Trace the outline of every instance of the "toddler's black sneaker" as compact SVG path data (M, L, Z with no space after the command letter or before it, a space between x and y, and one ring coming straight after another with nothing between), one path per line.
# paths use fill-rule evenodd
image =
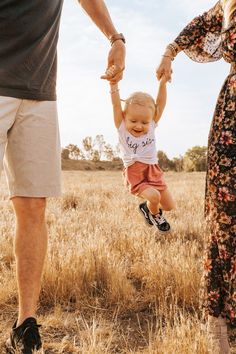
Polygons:
M151 215L147 206L147 204L145 201L143 204L142 202L139 206L139 209L144 217L145 218L145 222L146 222L148 226L153 226L153 222L151 221L150 216Z
M10 336L6 343L6 347L7 353L12 354L20 353L23 354L32 354L37 352L42 346L41 337L40 339L39 329L40 325L38 325L35 318L29 316L20 326L16 327L16 321L11 331Z
M171 227L170 226L170 225L163 215L162 209L160 209L159 213L155 215L149 214L151 220L154 226L156 226L157 229L162 232L165 233L169 232Z

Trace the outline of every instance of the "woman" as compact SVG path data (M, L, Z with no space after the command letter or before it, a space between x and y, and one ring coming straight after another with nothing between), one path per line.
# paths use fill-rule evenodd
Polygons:
M157 70L157 76L159 80L164 73L170 81L171 77L171 62L182 49L192 60L199 62L208 62L218 60L222 57L226 61L231 64L230 72L223 86L218 99L209 135L208 148L208 156L205 203L205 213L210 229L210 233L207 248L204 277L205 282L204 305L207 309L209 328L219 352L224 354L229 353L229 346L227 336L227 324L235 328L236 324L236 0L223 0L217 2L215 6L201 16L197 17L183 29L174 42L168 45Z

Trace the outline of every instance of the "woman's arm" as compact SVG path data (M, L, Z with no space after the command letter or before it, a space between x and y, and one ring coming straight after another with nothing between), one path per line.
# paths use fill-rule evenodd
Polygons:
M156 113L154 119L155 123L157 123L160 119L166 105L167 95L167 91L166 86L167 80L165 76L164 74L160 80L158 92L156 100Z
M112 84L111 82L110 87L110 92L113 109L113 112L114 122L117 129L119 128L123 119L123 114L120 97L119 92L118 84Z
M167 46L163 55L160 63L158 67L157 66L156 75L158 80L160 80L163 75L165 75L167 81L171 82L172 70L172 62L179 52L181 52L181 48L179 47L177 43L173 42Z
M175 57L182 50L192 59L199 62L207 62L220 59L222 54L220 48L220 36L223 24L223 9L220 1L218 1L214 7L200 16L196 17L182 30L173 43L167 46L167 48L162 57L162 59L156 71L156 75L159 81L164 73L170 82L172 73L171 64Z
M175 43L183 50L194 51L192 52L200 53L207 56L206 60L211 58L212 54L215 54L213 49L214 49L215 41L217 41L219 47L220 43L220 37L223 25L224 17L224 13L221 1L218 1L211 9L205 12L201 15L194 18L179 34L175 40Z

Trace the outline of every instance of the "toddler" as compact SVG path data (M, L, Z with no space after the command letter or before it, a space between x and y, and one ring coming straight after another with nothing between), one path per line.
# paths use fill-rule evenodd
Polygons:
M124 165L124 175L125 181L131 193L146 200L138 206L147 224L151 226L154 225L160 232L168 232L171 226L163 216L163 210L168 211L174 209L174 203L163 177L163 173L157 163L157 155L155 135L155 129L165 107L166 101L166 77L163 75L160 81L156 102L149 94L142 92L135 92L128 97L125 101L124 110L122 109L118 86L117 84L110 83L110 91L114 117L114 122L118 132L122 158ZM115 70L111 66L110 71Z

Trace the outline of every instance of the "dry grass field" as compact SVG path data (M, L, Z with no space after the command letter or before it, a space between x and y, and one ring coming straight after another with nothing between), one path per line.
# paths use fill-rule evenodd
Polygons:
M45 354L63 353L102 354L108 353L171 354L201 354L212 353L211 344L207 338L205 325L201 322L201 312L198 307L198 299L202 267L202 261L205 232L203 217L204 173L168 173L166 179L173 194L177 205L176 210L170 212L168 218L172 226L172 233L164 236L158 233L152 228L147 228L137 208L139 203L138 199L128 194L123 186L120 172L92 171L77 171L75 172L63 172L64 192L62 199L48 200L47 222L50 236L48 257L45 267L38 313L44 339ZM17 294L14 274L15 269L12 247L14 233L14 214L7 196L6 183L2 177L0 187L0 235L0 354L4 353L4 342L16 315Z

